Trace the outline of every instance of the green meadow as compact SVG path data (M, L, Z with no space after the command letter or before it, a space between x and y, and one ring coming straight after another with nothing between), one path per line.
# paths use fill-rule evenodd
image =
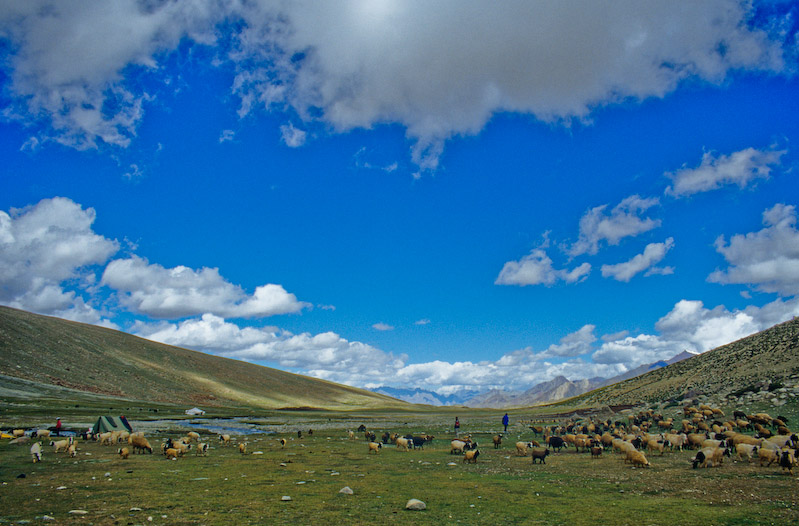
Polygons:
M501 412L482 410L399 412L374 410L366 412L271 412L238 420L237 424L262 432L234 434L232 446L221 446L217 432L191 426L189 420L131 421L135 428L144 430L156 452L119 458L116 447L80 441L75 459L53 451L45 442L43 462L32 464L28 445L11 445L7 439L0 442L0 524L85 524L102 525L165 524L464 524L509 525L612 524L649 525L796 524L799 518L799 472L787 476L780 468L726 459L722 467L693 470L689 464L694 452L670 452L649 457L651 468L633 468L610 450L597 459L573 449L549 455L545 464L532 464L530 457L516 456L515 441L536 438L518 413L512 415L512 423L499 449L494 449L491 437L500 430ZM405 452L385 444L378 454L370 453L362 432L348 437L361 423L379 436L384 432L433 434L436 438L422 449ZM168 437L177 438L194 429L212 446L205 458L192 452L172 462L159 454L161 442ZM451 424L457 413L463 425L461 432L478 441L480 454L475 464L464 463L460 455L450 455ZM405 503L413 497L427 503L424 511L405 511ZM240 454L237 444L246 442L246 454ZM339 493L348 486L354 494ZM209 426L221 423L208 419Z

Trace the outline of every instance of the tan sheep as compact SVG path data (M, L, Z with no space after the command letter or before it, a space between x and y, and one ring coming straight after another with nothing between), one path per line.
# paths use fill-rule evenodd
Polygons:
M450 454L459 453L457 454L462 454L467 445L466 442L464 442L460 440L452 440L451 443L451 449Z
M410 446L412 443L410 440L402 437L397 437L396 441L395 441L397 449L400 449L404 451L409 451Z
M479 452L478 448L473 450L467 450L464 455L463 462L474 463L478 462L477 461L477 457L479 456Z
M516 451L518 455L522 456L526 456L528 451L528 448L532 447L531 443L527 442L518 442L514 445L516 445Z
M46 429L38 429L35 434L36 438L50 438L50 434L51 434L50 430Z
M199 455L206 456L208 451L209 447L208 443L198 443L196 449L196 455Z
M780 450L768 449L770 448L762 447L757 451L760 466L762 467L766 461L768 466L775 462L779 462L780 456Z
M642 452L633 450L627 452L626 460L628 460L633 466L644 467L650 467L650 463Z
M142 436L135 435L131 435L128 440L130 445L133 447L133 454L138 452L143 453L146 451L152 455L153 449L147 439Z
M199 433L193 431L189 431L191 432L188 432L186 438L188 438L190 442L191 441L199 442L200 438L200 437Z
M182 452L180 450L173 448L167 448L164 453L168 461L169 460L177 460L177 456L182 456Z
M70 439L61 440L57 441L51 441L49 445L54 448L54 453L57 453L63 450L65 453L67 449L74 441L70 436Z
M223 435L219 435L219 439L222 444L226 446L231 444L231 438L229 434L221 434Z
M375 454L379 453L380 449L382 448L382 444L378 442L369 442L368 445L368 453L370 453L374 452Z
M77 450L75 444L70 444L68 448L67 449L67 453L71 458L75 458L77 454Z
M23 429L15 429L12 431L12 435L14 438L18 438L21 437L25 435L25 430Z
M246 454L247 443L245 442L243 442L238 444L238 448L240 453L242 454Z
M743 443L739 443L735 446L738 459L742 460L746 457L747 462L751 462L753 455L757 454L758 446L750 444Z
M128 447L122 447L124 448L119 448L118 451L119 456L123 459L128 459L129 457L130 452Z

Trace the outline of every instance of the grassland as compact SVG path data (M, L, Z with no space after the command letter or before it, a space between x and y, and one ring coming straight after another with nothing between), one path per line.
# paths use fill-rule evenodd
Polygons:
M273 412L249 416L244 420L266 432L234 436L234 442L247 441L247 455L241 455L236 447L220 447L215 433L200 431L213 447L206 458L190 455L172 462L159 455L136 455L124 461L115 454L116 447L81 442L75 460L46 448L43 463L32 464L27 447L0 442L0 524L41 523L48 515L58 524L333 524L576 524L668 525L681 524L795 524L799 518L799 477L782 474L780 469L727 460L720 468L691 470L691 452L668 452L662 457L651 457L652 468L636 470L610 451L593 461L588 454L570 451L548 456L546 465L532 465L530 457L516 457L513 443L534 438L531 431L519 419L523 413L512 413L513 423L500 449L492 449L490 437L499 430L497 413L482 411L459 413L464 429L482 444L477 464L464 464L460 456L448 454L453 412ZM374 432L431 433L437 438L422 450L402 452L388 445L378 454L369 454L362 435L351 441L345 432L363 423ZM177 437L189 430L188 421L134 422L134 426L144 429L155 447L168 436ZM427 511L405 511L405 503L412 497L426 502ZM338 493L346 485L355 492L352 496ZM277 440L282 437L289 441L284 449ZM71 510L85 510L85 515L70 514Z

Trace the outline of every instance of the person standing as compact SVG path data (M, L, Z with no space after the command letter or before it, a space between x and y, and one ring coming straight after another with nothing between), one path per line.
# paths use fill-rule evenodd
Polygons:
M460 423L458 417L456 417L455 420L454 426L455 434L456 438L459 438Z
M62 426L62 423L60 417L56 419L58 420L57 421L55 427L55 435L57 436L61 436L60 434Z
M505 413L505 414L502 419L502 423L504 427L504 432L507 433L507 428L509 424L509 418L508 413Z

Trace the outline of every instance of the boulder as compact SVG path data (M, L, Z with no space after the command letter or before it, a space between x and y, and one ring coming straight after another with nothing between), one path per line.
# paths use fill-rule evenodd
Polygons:
M426 509L426 504L418 499L410 499L406 504L405 509L418 511Z

